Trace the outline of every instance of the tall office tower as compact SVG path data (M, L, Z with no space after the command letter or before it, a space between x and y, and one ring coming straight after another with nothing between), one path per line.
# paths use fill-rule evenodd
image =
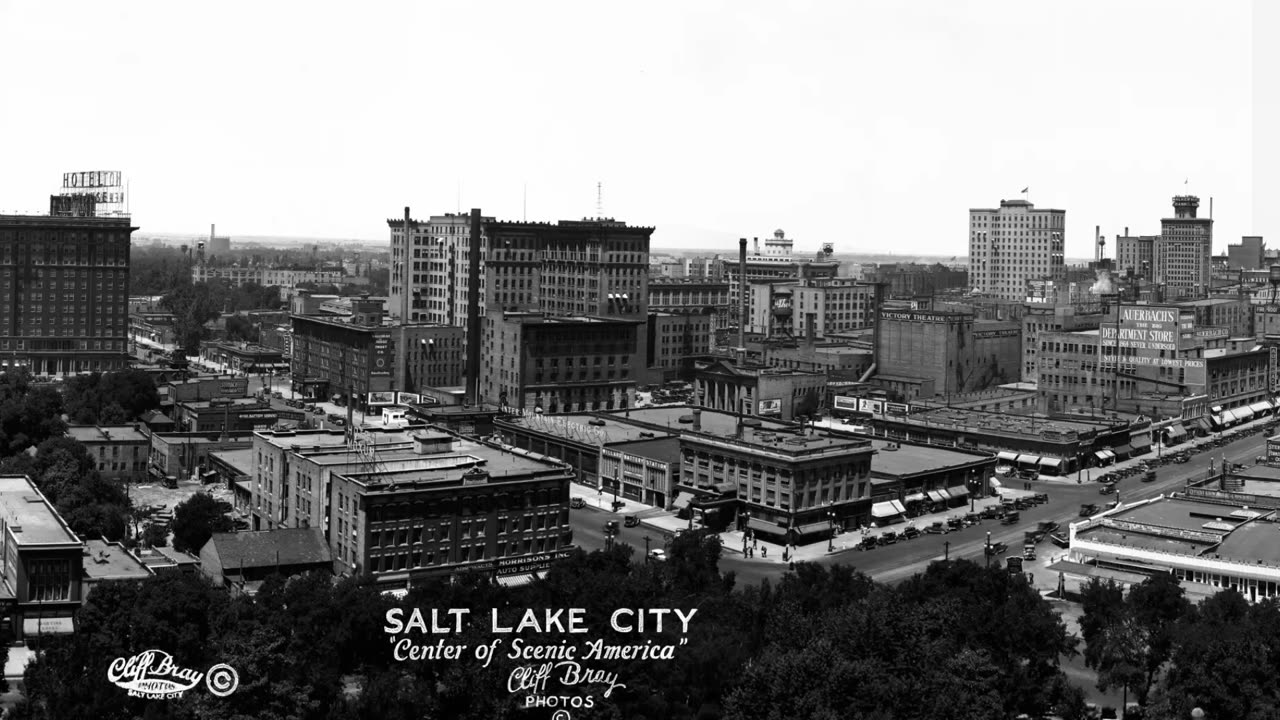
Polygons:
M405 218L389 219L391 251L389 317L398 322L422 322L466 327L467 314L467 277L470 240L470 217L466 214L448 214L432 216L426 221L413 220L406 207ZM483 263L488 250L487 239L482 233L481 239L482 261L481 292L484 293ZM482 218L485 223L492 222L494 218Z
M1035 209L1030 202L1023 200L1002 200L998 209L970 209L969 264L969 284L978 294L1013 300L1026 300L1028 280L1060 280L1065 278L1064 249L1065 227L1065 210Z
M98 215L90 195L70 196L52 196L50 215L0 215L0 338L0 367L26 366L36 376L63 376L80 373L127 369L128 294L131 233L139 229L131 225L130 217L122 214Z
M1116 272L1123 276L1131 273L1151 280L1155 265L1154 261L1155 245L1160 236L1130 236L1126 227L1124 235L1117 235L1115 239L1116 259Z
M1156 281L1164 285L1166 298L1171 300L1204 298L1208 296L1212 285L1212 219L1196 217L1200 199L1195 196L1175 196L1173 200L1174 217L1161 219L1161 233L1154 250L1154 257Z
M512 407L551 412L616 409L634 404L636 383L645 370L649 248L653 227L634 227L609 219L600 218L556 223L487 222L484 229L490 245L485 264L484 310L486 314L481 355L481 395L486 401Z

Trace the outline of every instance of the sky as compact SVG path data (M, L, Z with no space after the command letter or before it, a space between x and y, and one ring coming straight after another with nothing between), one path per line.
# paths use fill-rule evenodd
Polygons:
M653 246L736 250L738 237L764 237L782 228L805 253L831 241L838 253L967 254L968 209L1015 198L1067 211L1067 257L1091 257L1095 225L1105 234L1156 234L1175 193L1214 197L1215 251L1247 234L1280 237L1280 218L1254 203L1262 185L1280 186L1255 149L1273 141L1254 124L1278 113L1254 52L1255 38L1274 38L1254 18L1280 31L1280 14L1246 0L1025 2L912 1L555 2L218 2L0 2L0 212L45 210L65 171L120 170L127 177L131 212L140 232L235 235L387 240L387 218L479 209L501 219L550 221L599 215L655 228Z

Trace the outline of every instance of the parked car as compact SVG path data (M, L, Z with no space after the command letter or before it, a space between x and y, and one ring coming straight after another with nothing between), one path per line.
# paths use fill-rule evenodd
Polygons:
M946 520L949 527L953 530L959 530L963 528L964 524L962 518L958 517L951 517Z
M1038 531L1046 535L1054 532L1060 529L1059 523L1052 521L1042 521L1038 523Z
M999 506L992 505L985 508L981 514L984 519L997 519L1002 516L1003 512Z
M967 525L976 525L980 523L981 519L981 515L977 513L968 513L963 517L963 522Z
M934 522L925 528L924 532L928 534L947 534L951 531L946 523L938 521L940 522Z
M1002 542L993 542L983 548L986 555L996 556L1004 554L1007 550L1006 544Z
M570 505L571 508L578 509L585 507L585 498L578 496L574 496L576 497L571 498Z
M654 561L666 561L666 554L664 550L660 549L654 549L650 551L650 558Z
M1099 509L1098 505L1094 504L1082 504L1079 513L1079 517L1090 517L1098 513Z
M1024 545L1022 557L1025 560L1032 561L1036 560L1036 549L1034 545L1028 546Z
M1002 521L1002 525L1012 525L1017 524L1020 520L1020 512L1014 511L1006 514Z
M1147 483L1155 481L1157 478L1157 474L1155 470L1147 470L1144 474L1142 478L1142 482Z
M1038 493L1034 496L1034 500L1039 504L1047 504L1049 501L1049 497L1047 493Z
M1069 547L1069 542L1068 538L1059 533L1050 533L1049 537L1052 543L1057 547L1065 549Z
M1104 495L1114 494L1116 491L1116 487L1114 483L1109 483L1101 486L1099 490L1099 494Z
M606 522L603 529L605 533L615 535L619 534L619 523L615 520L611 520Z
M1180 464L1186 463L1190 461L1190 455L1183 453L1174 456L1174 462Z
M914 526L909 526L903 530L902 535L903 539L909 540L920 536L920 530Z
M882 545L889 545L897 543L897 535L893 532L887 532L880 535L877 539L877 544Z
M868 535L863 538L856 547L860 550L870 550L875 548L878 544L877 539L873 536Z
M624 520L624 527L635 527L640 524L640 520L638 516L634 515L627 515Z

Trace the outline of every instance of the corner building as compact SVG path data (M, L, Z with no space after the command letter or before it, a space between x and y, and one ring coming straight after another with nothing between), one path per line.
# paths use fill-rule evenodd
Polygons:
M122 370L128 367L128 288L131 233L137 230L126 216L54 215L0 215L0 326L0 367L25 366L35 375L58 377L82 373Z

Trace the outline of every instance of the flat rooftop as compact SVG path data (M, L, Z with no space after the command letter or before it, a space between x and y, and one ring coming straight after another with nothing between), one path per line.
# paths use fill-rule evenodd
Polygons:
M832 435L822 430L810 431L797 425L748 416L745 421L758 424L743 428L742 437L736 441L773 451L792 452L813 450L846 448L851 450L861 448L872 449L866 439ZM701 430L693 430L694 408L689 406L657 406L610 412L606 414L622 422L630 421L667 428L671 432L686 436L735 440L738 428L738 416L723 412L701 409ZM785 440L804 438L804 444L791 444ZM770 434L775 434L772 440L765 438Z
M346 433L342 430L308 430L304 431L257 431L252 434L281 449L290 449L296 445L303 449L312 449L328 447L341 447L347 444ZM361 430L370 435L375 445L380 446L385 444L410 443L414 433L421 429L421 425L392 429L386 429L375 426Z
M395 483L438 483L445 485L461 484L464 473L476 466L488 473L491 480L500 482L505 479L553 470L561 466L558 461L532 452L493 446L457 437L450 450L437 453L417 454L413 457L386 461L379 460L383 467L371 472L350 472L344 474L354 481L373 486Z
M966 453L931 446L909 445L899 445L897 450L885 449L892 443L882 440L872 440L872 446L878 451L872 460L871 471L873 475L880 474L897 477L933 472L939 470L981 462L992 461L992 456Z
M1216 533L1225 535L1228 530L1222 529L1205 528L1206 524L1220 521L1235 526L1244 520L1239 518L1233 519L1231 515L1233 511L1240 510L1240 507L1210 503L1184 498L1168 498L1124 509L1110 517L1137 523L1191 531Z
M210 455L217 458L231 467L246 475L253 475L253 467L254 451L252 447L246 448L212 451L211 450Z
M240 398L223 398L218 402L214 402L210 400L188 401L179 401L179 405L195 410L203 410L213 408L221 409L223 406L223 401L227 403L231 409L244 409L260 407L265 410L271 408L255 397L242 397Z
M587 414L563 414L547 415L540 414L530 416L503 418L504 422L520 425L529 429L558 437L589 443L596 443L596 437L604 445L654 439L655 431L625 422L625 419L609 419ZM658 433L663 437L669 437L679 432L674 430L670 433ZM641 411L632 409L633 416Z
M960 408L936 408L931 410L903 416L886 416L887 419L910 424L981 430L986 434L999 433L1010 435L1041 437L1045 432L1084 435L1111 428L1108 423L1043 418L1034 416L978 411Z
M67 427L67 436L72 438L82 443L121 442L128 442L149 443L150 439L148 435L142 432L132 425L91 426L87 425L72 425Z
M73 533L53 507L37 490L26 476L0 476L0 510L3 514L0 520L12 531L19 545L69 544L80 545L80 539Z
M153 574L143 562L133 556L118 543L110 543L100 540L87 540L84 544L86 551L83 558L84 575L93 580L139 579L148 577Z
M1228 535L1212 554L1227 559L1253 563L1260 561L1265 565L1280 566L1280 524L1272 522L1260 522L1255 520L1242 525Z

